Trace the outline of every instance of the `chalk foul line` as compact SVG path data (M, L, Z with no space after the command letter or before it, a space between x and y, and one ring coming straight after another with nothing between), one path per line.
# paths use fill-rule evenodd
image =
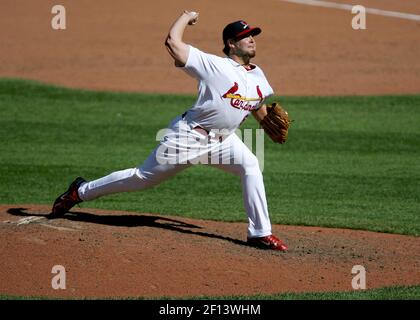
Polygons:
M315 6L330 8L340 9L348 11L352 9L355 5L339 3L320 0L278 0L280 1L298 4L308 5ZM373 8L366 7L366 13L383 16L403 19L416 21L420 21L420 15L404 13L395 11L391 11Z

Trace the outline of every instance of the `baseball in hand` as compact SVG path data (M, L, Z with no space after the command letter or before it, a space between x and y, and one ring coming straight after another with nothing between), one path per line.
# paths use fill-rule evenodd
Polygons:
M190 20L188 24L191 25L195 25L197 23L198 17L198 13L193 11L192 12L191 10L190 15L195 16L195 18L191 20Z

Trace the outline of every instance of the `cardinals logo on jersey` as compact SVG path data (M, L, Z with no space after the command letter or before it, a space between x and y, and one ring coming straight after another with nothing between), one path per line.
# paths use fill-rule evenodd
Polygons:
M245 97L240 94L237 93L239 89L239 86L237 82L234 82L234 85L221 97L226 99L230 99L230 103L232 107L243 110L251 111L257 108L260 103L264 100L264 97L258 85L256 87L256 92L258 96L258 99L257 97L253 98L249 98Z

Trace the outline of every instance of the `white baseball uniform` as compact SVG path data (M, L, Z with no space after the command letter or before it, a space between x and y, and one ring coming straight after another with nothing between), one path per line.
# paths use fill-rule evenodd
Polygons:
M210 165L234 174L240 176L242 184L244 205L249 219L248 237L263 237L271 234L271 225L268 212L263 177L256 157L234 132L250 113L261 106L265 98L274 93L261 69L255 65L249 70L228 57L224 58L202 52L190 45L187 62L182 69L198 80L198 99L188 111L171 122L167 131L156 148L140 167L118 171L99 179L82 184L78 190L81 200L87 201L109 194L141 190L154 186L194 164L200 163ZM207 131L208 135L196 130L198 126Z

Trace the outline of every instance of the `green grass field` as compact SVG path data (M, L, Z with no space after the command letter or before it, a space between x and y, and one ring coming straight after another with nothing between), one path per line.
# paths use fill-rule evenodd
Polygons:
M270 100L278 100L286 107L294 121L286 145L277 145L265 138L264 178L272 223L352 228L420 236L420 95L407 96L359 97L276 97ZM139 166L156 145L156 132L167 125L172 118L182 113L194 103L194 96L90 92L60 88L23 80L3 79L0 83L0 199L3 204L33 203L50 205L77 175L81 175L88 179L95 179L116 170ZM114 195L81 205L87 207L145 212L227 221L247 221L243 207L240 182L237 177L203 166L195 166L154 188L147 191ZM241 128L257 128L256 122L251 118Z
M420 235L420 96L394 96L390 97L285 97L278 99L286 106L294 121L288 141L285 145L275 145L266 136L265 147L264 177L272 223L353 228L413 235ZM166 126L172 118L186 110L194 101L194 96L156 95L88 92L58 88L20 80L0 80L0 135L1 139L0 194L2 203L26 203L49 204L61 193L76 176L81 175L88 179L98 178L113 171L138 166L155 147L157 130ZM246 215L243 208L239 178L205 166L195 166L154 188L141 192L114 195L81 205L88 207L146 212L228 221L246 221ZM250 118L242 128L257 128L256 122Z
M420 286L415 286L403 287L399 287L389 287L378 289L371 289L358 291L340 292L326 292L300 293L286 293L270 295L235 296L212 296L190 297L182 298L181 300L391 300L420 300ZM60 300L46 297L12 296L0 295L0 300ZM181 298L165 297L159 297L154 299L175 300L179 300ZM151 300L140 297L133 297L128 300L136 299L145 300ZM88 297L87 299L98 299L96 298ZM114 297L104 299L115 299Z

